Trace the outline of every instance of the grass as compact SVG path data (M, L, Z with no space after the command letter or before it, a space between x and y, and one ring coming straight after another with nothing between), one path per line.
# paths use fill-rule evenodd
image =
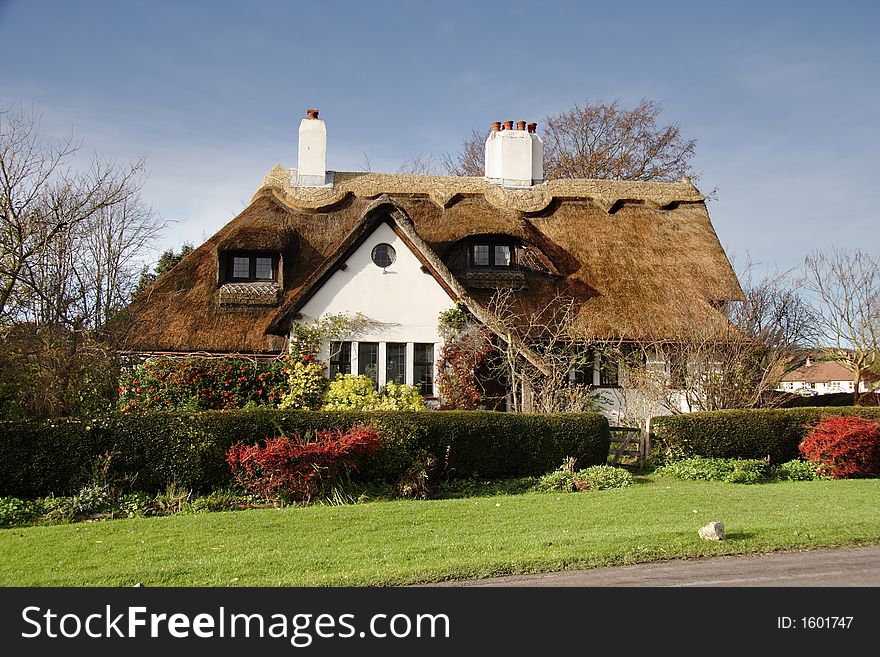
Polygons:
M252 510L6 529L0 531L0 586L125 586L141 582L147 586L228 586L388 585L634 563L665 559L880 543L880 480L815 481L748 485L643 477L631 488L574 494L540 493L427 501L396 501L340 506ZM700 540L695 530L713 519L725 522L729 540L717 544Z

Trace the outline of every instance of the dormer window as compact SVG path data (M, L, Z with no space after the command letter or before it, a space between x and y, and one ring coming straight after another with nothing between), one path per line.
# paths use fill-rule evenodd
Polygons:
M258 252L232 252L227 254L226 261L226 272L225 281L230 282L273 282L278 280L278 256L272 253Z
M513 246L508 242L489 239L481 239L472 243L471 248L471 265L474 267L484 267L507 268L513 266Z

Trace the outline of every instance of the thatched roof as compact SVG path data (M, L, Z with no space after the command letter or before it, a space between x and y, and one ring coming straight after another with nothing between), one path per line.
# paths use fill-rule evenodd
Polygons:
M711 224L702 194L688 181L676 183L582 180L553 180L526 190L504 189L475 178L335 172L332 188L292 188L291 171L277 166L269 172L247 208L155 283L152 289L134 302L130 310L136 324L129 337L128 346L137 351L276 353L286 348L286 337L299 307L381 220L391 222L439 282L481 317L495 286L514 288L516 301L525 313L559 294L579 302L579 320L584 332L595 336L634 339L677 338L698 323L726 325L716 306L742 297L740 286ZM221 291L220 254L234 250L270 251L281 255L278 294L263 290L251 297L238 288ZM518 249L520 268L515 272L473 273L463 257L469 237L478 235L505 235Z

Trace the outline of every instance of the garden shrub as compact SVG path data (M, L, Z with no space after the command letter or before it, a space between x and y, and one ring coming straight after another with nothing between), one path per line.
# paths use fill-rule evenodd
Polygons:
M702 481L714 481L730 483L760 483L768 481L772 475L771 467L766 460L752 459L737 459L694 457L670 462L656 469L655 473L661 476L669 476L687 480Z
M832 416L823 419L812 428L799 447L804 457L819 468L820 472L834 478L854 478L880 475L880 423L859 417Z
M269 500L309 502L316 493L327 490L343 471L357 470L362 457L379 452L380 442L376 430L359 427L344 432L331 430L320 431L312 438L281 436L267 439L261 444L248 445L242 443L231 446L227 454L227 462L238 483L248 491Z
M287 393L279 405L280 408L288 408L298 410L312 410L320 407L327 387L327 380L324 374L325 366L308 355L288 365L288 380Z
M742 409L704 412L653 418L654 450L660 458L670 459L697 456L720 458L769 459L775 464L786 462L800 457L799 445L813 425L823 418L833 414L880 420L880 408L849 407L845 408Z
M631 473L625 469L613 467L608 465L597 465L581 469L575 473L576 486L581 490L602 490L628 487L633 484L633 478Z
M156 357L148 360L136 368L125 372L120 376L119 391L119 408L124 412L172 409L201 410L214 410L276 405L281 401L287 382L284 362L258 363L245 359L223 358L186 358Z
M808 481L820 478L816 470L816 466L809 462L800 459L797 459L778 465L774 472L774 476L777 480L784 481Z
M0 497L0 527L20 525L29 522L38 516L41 512L41 507L37 502L24 500L14 497Z
M229 489L221 489L199 497L192 501L190 508L193 512L202 512L209 511L211 512L236 510L250 506L253 500L251 496L242 494Z
M128 480L127 489L155 493L164 490L170 481L197 494L231 486L234 481L225 460L229 446L241 441L253 442L282 435L309 434L328 429L346 430L355 425L374 427L382 444L378 454L364 458L357 480L395 483L408 468L435 458L438 478L501 478L544 474L572 454L585 466L606 462L610 438L607 419L593 414L516 414L481 411L379 412L243 409L239 410L190 412L172 411L107 415L85 419L67 418L50 421L0 422L0 494L31 499L49 494L72 495L93 478L95 460L113 451L107 481Z
M621 488L631 486L633 482L632 474L623 469L604 464L589 466L580 470L575 470L575 459L569 458L559 468L542 476L534 486L534 490L549 492L572 492L590 490L601 490Z
M379 392L375 388L372 379L364 375L347 375L337 374L335 379L329 385L323 404L323 410L388 411L414 411L427 410L424 401L419 391L412 386L389 382Z

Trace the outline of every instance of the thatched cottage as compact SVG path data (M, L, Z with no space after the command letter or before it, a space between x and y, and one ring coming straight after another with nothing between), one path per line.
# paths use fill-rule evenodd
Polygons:
M421 386L424 394L436 394L435 365L443 341L438 332L438 314L459 302L481 320L491 296L498 288L510 288L524 312L560 294L578 301L578 319L589 334L637 341L680 335L695 323L723 323L726 303L743 298L741 288L712 226L703 195L686 179L675 183L543 178L543 147L533 124L495 123L487 141L485 177L453 177L326 171L326 127L315 110L301 123L298 169L275 166L262 181L249 206L162 278L131 306L137 322L128 346L141 353L278 355L288 350L291 326L333 313L361 313L375 322L375 328L324 350L331 372L372 373L379 385L394 379ZM601 380L598 366L593 384L616 383Z

